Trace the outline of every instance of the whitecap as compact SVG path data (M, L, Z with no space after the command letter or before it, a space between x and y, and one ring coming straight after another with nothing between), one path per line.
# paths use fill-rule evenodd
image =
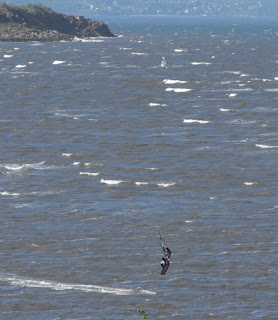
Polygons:
M70 153L63 153L62 156L65 157L70 157L74 154Z
M229 97L234 97L238 95L235 93L231 93L230 92Z
M238 89L231 89L235 92L246 92L253 91L253 89L251 88L240 88ZM247 84L239 84L239 86L244 86Z
M265 89L266 92L278 92L278 88L273 88L271 89Z
M137 52L133 52L130 54L134 55L145 56L149 54L145 53Z
M0 192L0 195L5 196L20 196L20 194L18 193L13 193L5 191L4 192Z
M66 61L56 60L51 64L56 65L62 64L67 62Z
M278 148L278 146L273 146L258 144L255 145L255 146L263 149L272 148Z
M16 65L15 68L20 69L25 68L27 66L25 65Z
M193 90L194 89L179 88L168 88L164 90L168 92L172 91L178 93L189 92Z
M6 58L10 58L14 56L12 55L5 55L2 57Z
M271 210L278 209L278 206L276 206L274 207L266 210Z
M210 65L213 63L207 62L191 62L192 65Z
M24 167L24 165L12 164L6 164L8 165L4 165L5 169L15 171L19 171L23 169Z
M277 81L278 79L278 77L276 77L273 79Z
M172 182L168 183L158 183L157 185L161 187L168 187L172 186L176 184L175 182Z
M174 51L178 53L185 52L189 51L186 49L175 49Z
M224 71L223 73L233 74L236 75L240 75L241 73L241 71Z
M228 112L232 110L230 109L220 108L219 111L224 112Z
M80 39L81 42L85 42L98 43L104 42L105 41L101 39L89 38L87 39Z
M189 119L184 119L183 122L186 123L195 123L206 124L212 121L203 120L199 120Z
M45 288L53 290L61 291L65 291L72 290L84 292L93 292L105 294L122 295L153 295L157 292L141 289L143 288L134 289L130 289L118 287L113 287L92 285L78 284L57 282L55 281L42 280L28 279L13 275L6 275L0 274L0 280L7 282L14 286L24 287L39 288Z
M99 182L104 183L110 185L117 185L125 181L119 180L109 180L101 179L101 181Z
M149 103L149 106L153 107L160 106L167 106L167 104L153 103Z
M98 174L100 173L85 172L80 172L80 175L96 176L100 175Z
M43 166L45 162L43 160L43 162L32 164L9 164L1 165L0 163L0 167L3 167L8 170L15 171L19 171L27 169L33 169L37 170L42 169L46 169L50 167L44 166Z
M80 165L80 162L75 162L72 164L76 166Z
M136 185L147 185L150 183L146 182L135 182Z
M244 184L248 186L255 185L258 183L254 182L244 182Z
M189 81L177 80L165 79L164 78L163 83L168 84L173 84L182 83L186 83Z
M12 206L16 208L21 208L28 207L32 204L28 203L29 204L24 203L22 204L13 204Z

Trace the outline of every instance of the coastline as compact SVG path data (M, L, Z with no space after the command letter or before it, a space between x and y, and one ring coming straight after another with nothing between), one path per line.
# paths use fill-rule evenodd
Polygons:
M70 41L77 37L81 38L102 37L116 37L109 29L109 28L105 22L86 19L82 16L74 16L57 13L48 8L41 5L31 5L21 6L9 5L4 3L0 3L0 41L5 42L16 42L39 41L45 42L62 41Z

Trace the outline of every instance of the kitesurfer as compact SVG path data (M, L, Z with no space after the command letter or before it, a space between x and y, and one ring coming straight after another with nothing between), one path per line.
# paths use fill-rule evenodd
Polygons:
M165 275L169 267L171 254L171 250L167 247L165 247L165 243L164 239L161 234L159 230L158 229L159 239L160 237L161 246L163 250L164 256L162 259L161 264L162 268L161 275Z
M167 271L169 267L170 261L171 251L168 247L162 246L164 253L164 257L163 257L161 262L162 270L161 275L165 275L165 274Z

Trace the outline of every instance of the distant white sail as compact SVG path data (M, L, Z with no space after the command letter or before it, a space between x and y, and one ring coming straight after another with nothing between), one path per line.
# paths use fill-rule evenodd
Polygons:
M166 68L167 64L166 66L166 61L165 57L162 57L161 66L162 68Z

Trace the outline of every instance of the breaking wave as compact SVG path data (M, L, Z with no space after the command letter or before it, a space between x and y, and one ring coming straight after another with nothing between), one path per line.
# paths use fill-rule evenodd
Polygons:
M184 119L183 122L186 123L194 123L205 124L211 122L211 121L204 120L200 120L188 119Z
M156 294L156 292L145 290L140 288L136 289L129 289L117 287L113 287L92 285L65 283L43 280L28 279L22 278L18 276L12 275L6 275L0 274L0 280L5 282L9 282L12 286L28 287L39 288L46 288L54 290L63 291L74 290L84 292L93 292L105 294L122 295L152 295Z

